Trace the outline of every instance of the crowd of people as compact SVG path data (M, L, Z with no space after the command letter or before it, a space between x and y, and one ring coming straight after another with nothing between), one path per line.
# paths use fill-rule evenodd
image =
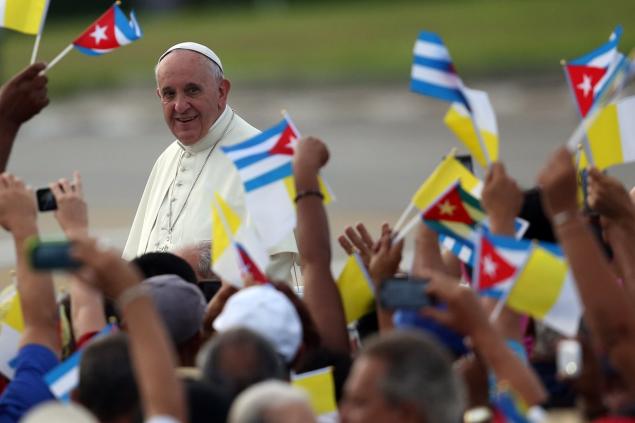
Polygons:
M376 237L361 223L346 229L338 241L347 254L359 253L377 292L385 281L398 275L425 282L425 293L434 301L416 312L416 316L455 333L464 341L461 351L453 350L427 325L405 325L377 299L374 311L348 326L342 300L331 270L331 234L320 191L319 172L329 162L329 150L319 138L307 137L298 141L293 156L297 219L294 240L270 254L298 254L303 284L301 295L279 276L288 271L269 272L270 283L258 284L247 274L242 288L211 278L210 241L192 234L209 231L209 223L172 216L173 210L192 208L196 197L209 208L209 194L198 194L196 184L218 142L232 132L215 124L220 120L228 128L239 119L226 105L229 83L222 74L220 59L210 50L190 42L170 48L159 60L156 79L166 121L177 139L157 163L138 213L125 258L92 238L80 174L49 184L58 205L54 216L71 242L71 256L82 266L68 273L70 287L67 297L58 300L50 273L33 270L26 246L38 235L36 196L23 180L7 172L0 174L0 225L13 236L16 255L16 282L24 323L12 380L6 379L0 399L0 422L98 421L103 422L227 422L236 423L334 421L351 422L428 422L545 421L551 408L577 409L584 419L599 421L629 421L635 418L635 375L635 223L635 202L620 181L593 168L588 171L588 210L579 210L578 175L571 152L557 148L537 176L537 188L523 192L499 161L489 166L481 198L493 234L514 236L516 218L521 215L530 222L529 238L557 242L562 248L585 310L578 341L582 348L582 362L568 374L557 371L556 358L560 335L506 307L495 319L489 318L496 301L481 297L469 286L469 269L439 245L438 234L421 221L416 228L412 268L401 268L404 241L395 242L393 229L385 223ZM0 171L4 171L20 126L48 105L44 64L34 64L4 84L0 91ZM293 376L332 366L337 412L317 416L306 393L290 383ZM76 351L82 351L77 385L70 394L70 402L59 402L43 376ZM240 184L214 173L214 177L240 197ZM601 222L600 238L591 230L590 219ZM182 162L201 153L191 170ZM61 319L70 321L69 334L63 334ZM189 182L190 188L179 194L177 188Z

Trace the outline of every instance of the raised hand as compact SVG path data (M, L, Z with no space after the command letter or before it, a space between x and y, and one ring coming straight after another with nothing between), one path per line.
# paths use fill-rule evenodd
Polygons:
M73 176L73 181L70 182L65 179L60 179L59 181L49 184L49 186L55 198L58 207L55 213L55 217L68 237L88 234L88 214L86 202L84 201L80 174L76 171Z
M482 194L482 204L486 211L490 220L491 229L493 233L510 236L514 236L514 221L520 212L523 201L523 195L515 180L508 175L503 164L499 162L495 162L490 166L485 181L485 185Z
M375 242L363 223L358 223L355 227L349 226L345 229L345 233L337 238L340 245L349 256L355 252L358 252L364 264L368 269Z
M3 173L0 177L0 225L12 233L16 237L24 233L32 234L36 225L37 211L35 197L33 191L29 188L18 178L8 173Z

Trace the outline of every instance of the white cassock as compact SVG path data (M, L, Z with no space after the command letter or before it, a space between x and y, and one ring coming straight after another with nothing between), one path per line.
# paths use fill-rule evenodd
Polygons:
M176 140L159 156L150 174L133 222L123 255L128 260L147 252L158 251L171 251L206 240L211 239L211 206L214 192L218 192L232 208L241 215L246 216L243 184L232 161L224 155L219 147L239 143L261 132L244 121L228 105L204 138L194 145L186 146ZM290 272L298 250L294 236L291 232L286 239L268 251L272 258L266 272L274 280L290 281Z

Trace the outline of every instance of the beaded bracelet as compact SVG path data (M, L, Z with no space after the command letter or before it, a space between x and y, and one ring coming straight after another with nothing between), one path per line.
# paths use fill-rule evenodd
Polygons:
M315 196L318 197L323 200L324 199L324 195L318 190L303 190L305 191L300 191L295 197L294 202L297 203L300 199L311 196Z

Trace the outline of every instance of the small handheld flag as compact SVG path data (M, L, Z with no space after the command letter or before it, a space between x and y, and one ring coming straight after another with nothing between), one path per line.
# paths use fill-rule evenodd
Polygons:
M224 280L239 288L243 286L245 274L250 274L256 283L266 283L267 279L263 272L269 261L269 256L251 227L244 224L240 217L225 201L219 194L215 193L212 208L212 270Z
M335 386L332 366L300 374L292 375L292 385L297 388L304 390L308 394L310 402L314 412L318 416L330 416L336 414L337 410L337 405L335 395Z
M300 135L288 116L285 116L278 124L251 138L238 144L220 147L224 154L233 161L244 184L246 205L253 223L267 249L274 246L295 229L296 220L295 205L293 201L295 197L295 184L292 165L293 157ZM324 182L320 179L320 189L324 197L324 203L330 203L332 194Z
M60 61L73 47L84 54L91 55L101 55L112 51L120 47L131 43L141 38L143 34L133 11L130 14L129 20L119 6L118 1L94 22L78 37L49 63L45 71L47 71Z
M339 277L337 281L337 286L341 297L347 323L351 323L359 319L366 314L373 310L375 297L373 285L372 281L359 255L353 254L348 257Z
M413 92L432 97L445 101L459 103L471 110L469 103L463 92L463 84L456 71L448 50L438 34L427 31L422 31L416 40L413 53L414 57L411 73L411 82L410 87Z
M46 14L48 4L48 0L0 0L0 27L3 27L30 35L37 35L39 32Z
M618 47L622 34L622 27L618 25L610 36L609 41L592 51L578 58L572 60L565 64L564 68L568 84L575 98L580 113L582 117L586 116L610 83L614 74L624 62L625 56L618 51Z

